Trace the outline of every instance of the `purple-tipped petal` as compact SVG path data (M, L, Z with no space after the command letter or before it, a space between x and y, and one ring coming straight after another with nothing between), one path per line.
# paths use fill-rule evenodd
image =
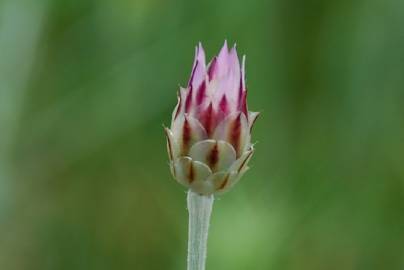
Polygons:
M225 40L223 45L218 55L219 60L222 59L222 60L226 60L228 56L229 51L228 47L227 40Z
M209 65L208 72L207 71L209 80L210 81L214 78L216 74L215 74L217 70L217 57L214 57L210 63Z
M211 83L213 100L214 104L218 106L223 96L226 95L226 98L229 105L230 110L234 111L237 110L238 105L240 82L241 71L236 49L234 46L229 52L226 43L225 43L217 59L217 66L214 73L213 80Z
M229 62L230 70L236 77L237 82L239 82L240 75L241 71L239 60L236 48L236 46L235 46L230 50L229 57Z
M228 48L227 41L225 41L223 46L221 49L217 58L217 69L216 73L218 77L221 77L226 75L228 71L229 67L229 52Z
M238 106L237 110L243 112L246 116L248 111L247 106L247 91L243 91L239 94L241 95L238 100Z
M188 85L188 86L192 86L196 90L205 78L206 74L206 73L205 52L200 42L196 49L195 58L193 67L190 79Z
M196 105L198 106L202 104L206 98L206 81L203 81L199 87L197 92L196 95Z
M239 113L237 117L233 120L229 127L229 131L227 139L228 139L231 144L232 144L239 156L241 147L242 132L241 113Z
M187 94L187 96L185 102L185 113L189 113L192 107L193 99L193 89L192 84L190 87L189 85L189 90Z
M196 60L195 64L193 66L189 81L188 80L188 85L186 86L190 87L192 85L196 69L198 65L198 61Z
M239 85L241 77L240 65L235 45L230 51L229 58L229 62L230 68L228 78L228 89L229 89L227 94L231 100L236 101L237 101L238 95Z
M205 52L201 43L199 42L197 50L197 56L196 56L198 61L201 63L201 68L202 66L205 70L206 69L205 56Z
M212 103L210 103L206 109L201 112L199 118L209 137L211 135L214 129L215 121L215 114Z
M226 95L223 95L223 96L219 104L219 109L226 115L228 113L229 109L229 105L227 100Z

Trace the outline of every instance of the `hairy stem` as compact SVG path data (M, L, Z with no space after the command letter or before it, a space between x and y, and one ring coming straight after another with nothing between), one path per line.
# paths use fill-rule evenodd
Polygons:
M188 245L188 257L187 264L188 262L187 270L205 270L205 265L207 249L208 228L209 226L211 212L214 199L213 195L206 196L197 194L190 190L188 192L187 203L189 214L189 222Z

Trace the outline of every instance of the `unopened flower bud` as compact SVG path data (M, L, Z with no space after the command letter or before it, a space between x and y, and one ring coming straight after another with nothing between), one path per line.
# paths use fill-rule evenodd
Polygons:
M172 175L180 183L197 193L207 195L226 191L234 185L248 169L247 165L254 151L251 141L251 129L259 113L247 111L247 92L245 80L244 56L241 68L235 46L229 50L226 41L218 56L214 57L207 67L205 61L205 54L201 44L197 45L194 63L189 82L187 88L181 88L178 94L178 102L172 115L171 127L165 129L167 138L167 145Z

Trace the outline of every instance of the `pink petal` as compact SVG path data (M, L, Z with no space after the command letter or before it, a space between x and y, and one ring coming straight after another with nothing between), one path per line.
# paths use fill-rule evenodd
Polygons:
M229 61L230 69L228 75L228 84L227 95L229 99L235 102L237 101L240 81L241 76L240 75L240 65L235 45L231 50L230 52Z
M229 111L228 102L226 98L226 94L225 96L224 94L219 104L219 107L222 112L226 115L228 112Z
M227 43L226 43L219 54L218 59L218 63L217 72L215 72L214 81L212 84L214 88L213 99L215 104L219 104L221 100L223 95L225 94L231 111L236 111L238 106L240 79L240 66L236 49L234 46L229 52L227 48Z
M217 57L214 57L210 63L209 65L208 72L207 71L209 80L212 80L216 74L215 74L217 71Z
M197 106L201 105L206 98L206 83L204 80L199 87L196 95L196 104Z
M213 131L215 123L215 118L214 120L215 114L212 103L210 103L206 109L201 112L199 118L201 123L205 129L207 133L208 136L210 136Z
M200 42L199 44L196 48L194 64L193 67L190 80L189 81L188 86L192 86L195 89L197 89L201 83L205 78L206 73L205 52Z
M228 47L226 39L223 46L221 49L217 58L217 70L216 72L219 78L220 77L225 76L228 70L229 66L229 52Z
M228 138L229 141L233 146L236 150L237 153L240 153L239 148L240 150L240 140L242 131L241 120L241 113L239 113L239 114L235 120L233 122L230 128L230 130Z
M190 112L193 101L193 89L192 85L190 86L189 87L189 88L185 102L185 113L186 113Z

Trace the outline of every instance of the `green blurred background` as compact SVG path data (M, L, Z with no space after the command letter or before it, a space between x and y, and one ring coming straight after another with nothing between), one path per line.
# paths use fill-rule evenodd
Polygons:
M225 38L231 43L237 42L239 53L247 55L247 74L250 109L263 112L254 129L253 140L258 142L251 169L234 189L216 200L210 230L207 269L225 270L266 269L339 269L404 269L404 0L317 1L313 0L223 1L109 0L1 0L0 5L0 270L95 269L186 269L187 214L184 189L173 180L169 172L162 124L169 124L179 84L185 85L190 73L195 45L201 40L210 58L219 51Z

